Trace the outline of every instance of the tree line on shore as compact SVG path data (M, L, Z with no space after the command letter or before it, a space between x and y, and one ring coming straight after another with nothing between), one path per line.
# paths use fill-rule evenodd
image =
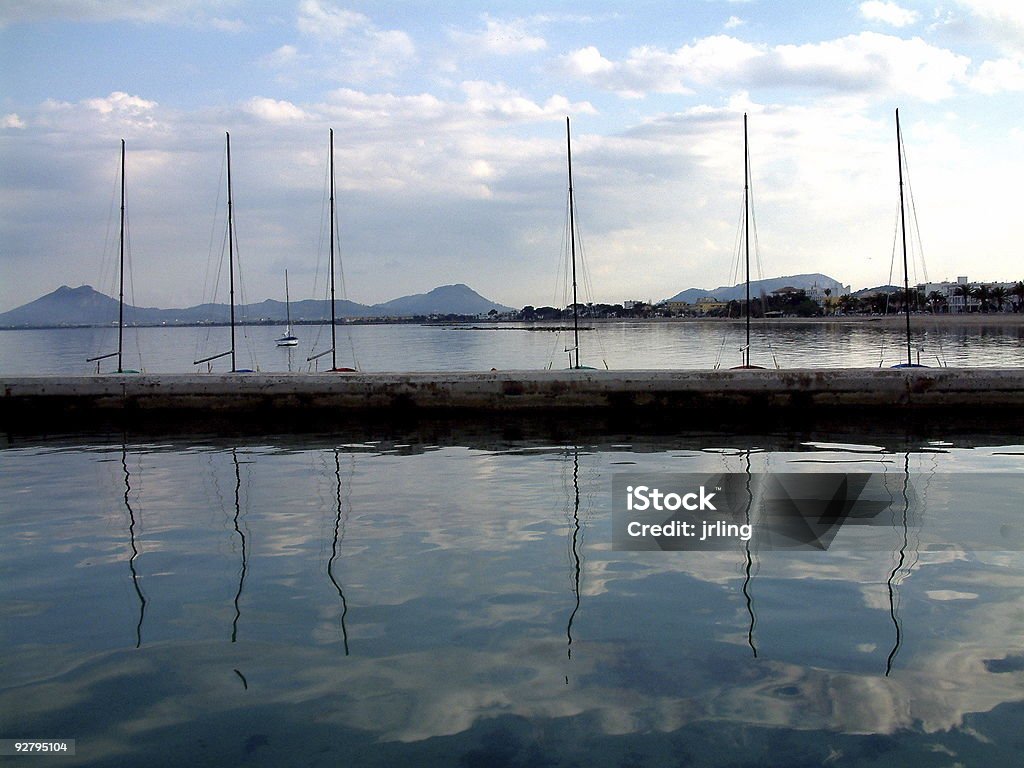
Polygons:
M825 289L823 301L813 300L804 289L790 289L752 297L750 309L752 317L811 317L831 315L874 315L897 314L903 312L908 298L912 312L944 313L963 311L987 313L1011 310L1018 313L1024 311L1024 281L1019 281L1009 289L1001 285L963 284L955 287L953 296L963 299L952 306L946 294L936 291L926 292L912 287L908 294L902 290L858 296L847 294L833 297L831 290ZM733 300L726 302L715 302L701 307L694 305L683 307L674 306L669 302L629 302L622 304L578 303L575 310L580 318L589 319L670 317L674 316L739 317L744 315L744 301ZM493 310L488 314L493 319L505 319L525 322L544 321L564 321L573 308L571 304L565 308L527 305L520 310L502 314Z

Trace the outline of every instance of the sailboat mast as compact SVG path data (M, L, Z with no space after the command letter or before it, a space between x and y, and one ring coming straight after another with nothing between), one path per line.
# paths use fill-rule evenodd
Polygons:
M122 357L123 349L124 303L124 257L125 225L125 140L121 139L121 148L120 231L119 243L120 259L119 312L118 335L118 351L117 355L118 363L117 373L123 373Z
M904 194L902 142L898 107L896 113L897 143L898 157L901 229L903 254L904 280L904 304L906 324L907 364L912 366L910 314L910 294L908 270L907 240L906 229Z
M290 333L291 326L290 315L290 299L288 281L288 272L286 268L285 272L286 290L286 321L287 325L288 333Z
M232 373L236 372L235 316L234 269L233 265L234 261L233 251L234 243L233 209L231 174L230 134L226 132L226 152L227 186L228 236L229 257L228 261L229 267L230 320L231 332L231 357Z
M747 121L747 114L744 112L744 223L746 275L745 279L746 289L746 315L745 324L746 334L744 358L744 365L748 366L750 362L750 212L749 189L749 159Z
M569 219L572 273L572 295L574 346L574 367L579 368L578 308L577 303L577 289L575 236L576 232L574 218L574 206L571 154L570 119L567 115L566 122L567 140L568 182L569 206Z
M332 370L337 369L336 356L336 337L335 280L335 180L334 153L334 131L330 129L329 163L330 167L330 265L331 303L331 346Z

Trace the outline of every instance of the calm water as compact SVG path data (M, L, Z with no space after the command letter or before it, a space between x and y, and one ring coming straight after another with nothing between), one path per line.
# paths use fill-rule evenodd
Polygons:
M0 644L0 737L75 738L77 757L16 759L34 765L657 765L1018 766L1024 745L1024 526L1019 503L1024 454L1019 438L954 436L931 442L894 437L750 436L707 435L589 439L513 438L479 427L379 440L368 434L248 438L10 438L0 452ZM630 472L871 471L900 482L912 476L923 505L908 517L894 500L886 546L866 551L845 527L826 552L628 553L611 550L611 476ZM437 331L472 340L495 335Z
M483 326L368 325L338 328L338 364L370 371L418 371L516 369L564 368L569 363L564 349L571 344L571 335L527 329L526 325L506 324ZM742 324L725 322L621 322L596 323L581 336L581 363L615 369L697 369L741 364L740 347L744 344ZM753 362L766 367L835 367L886 367L905 359L905 339L899 327L868 322L851 324L775 324L755 326L752 336ZM60 329L24 331L0 331L0 374L86 373L96 369L84 359L116 350L116 329ZM1015 367L1024 365L1024 326L938 324L926 319L915 320L914 347L923 347L921 362L935 366L939 359L952 366ZM125 330L124 367L154 372L191 372L207 368L194 366L191 361L230 349L228 328L145 328ZM274 340L284 332L282 327L251 327L237 330L237 366L267 371L308 370L310 354L329 348L329 327L301 326L296 329L301 344L293 349L275 347ZM229 362L224 359L213 362L214 370L230 370ZM106 360L101 370L110 371L116 364ZM327 356L319 361L320 368L330 367Z

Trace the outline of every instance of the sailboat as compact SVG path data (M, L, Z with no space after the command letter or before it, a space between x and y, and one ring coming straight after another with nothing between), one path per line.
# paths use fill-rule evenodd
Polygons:
M288 283L288 274L286 269L285 272L286 300L286 327L284 335L276 340L277 347L290 347L297 346L298 342L298 337L294 336L292 332L290 313L290 299Z
M228 230L227 234L229 278L231 346L230 350L194 361L196 365L228 356L231 358L231 372L253 372L248 369L240 369L236 367L235 300L234 253L235 239L231 174L230 134L226 131L226 166Z
M355 368L337 366L336 352L337 342L336 338L335 275L335 242L336 220L335 188L334 145L334 131L330 128L329 159L329 177L330 239L330 254L329 269L330 291L331 329L331 347L327 350L308 357L307 362L316 360L330 353L332 365L328 372L355 372Z
M743 220L745 265L745 343L741 350L743 363L739 366L735 366L734 369L762 369L764 367L750 364L750 336L751 322L750 309L751 305L750 294L750 226L751 222L750 187L750 172L749 149L747 123L749 118L744 112L744 216Z
M903 169L905 161L899 117L899 109L896 108L896 123L898 158L900 205L900 226L902 241L904 281L904 298L903 302L906 322L906 344L907 358L905 363L895 364L892 368L914 368L929 367L919 363L920 355L916 364L912 359L910 308L911 293L909 284L907 234L906 223L906 206L904 200L904 188Z
M117 351L93 357L87 358L86 362L97 362L97 374L99 371L99 361L113 357L117 357L117 374L138 373L138 371L123 369L123 362L124 298L125 228L126 221L125 206L125 140L121 139L120 166L120 225L119 248L119 303L118 326L118 340Z
M592 367L581 365L579 353L579 317L577 295L576 240L575 208L572 169L570 124L570 118L566 116L566 130L568 177L569 228L570 242L570 255L572 282L573 342L573 346L563 350L569 354L570 370L594 370Z

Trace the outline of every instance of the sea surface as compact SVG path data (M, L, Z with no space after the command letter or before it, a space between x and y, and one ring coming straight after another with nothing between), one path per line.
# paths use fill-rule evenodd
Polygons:
M587 413L573 423L487 421L333 425L322 432L263 433L259 424L240 423L236 433L17 433L0 430L0 739L75 739L75 755L0 758L6 764L77 766L935 766L1020 766L1024 747L1024 438L998 423L961 426L864 423L756 433L598 423ZM836 524L824 549L785 552L741 541L719 553L613 550L613 481L677 473L871 473L889 491L872 528ZM351 335L365 370L521 368L553 347L554 332L415 326L358 326ZM609 360L637 367L712 367L721 328L704 324L608 323L585 333L583 343L604 344ZM869 326L799 326L774 333L775 353L804 365L869 365L892 332ZM82 361L102 339L89 330L0 332L0 372L87 372ZM943 327L942 347L949 358L973 365L1021 365L1018 330ZM136 336L148 370L190 371L197 329L143 329ZM278 328L249 329L264 370L287 370L287 351L272 346ZM733 356L742 328L728 328Z
M573 346L571 333L557 332L548 324L484 323L449 325L377 324L336 327L336 364L366 371L430 371L565 368L570 364L567 349ZM741 365L745 336L742 322L605 321L581 324L580 363L598 368L625 369L703 369ZM771 322L752 326L751 362L764 367L887 367L906 360L906 339L902 325L877 320L841 323ZM1024 324L938 322L927 317L913 319L912 359L927 365L1014 367L1024 366ZM85 359L117 351L115 328L0 331L0 374L94 373L97 365ZM125 329L123 367L148 372L191 372L231 370L228 357L197 366L192 361L230 350L229 327L162 327ZM301 343L295 348L278 348L273 341L284 333L284 327L255 326L236 328L236 367L269 372L330 369L330 354L310 363L307 358L330 348L330 326L299 326L294 330ZM100 371L116 370L116 362L109 359L100 361Z
M365 433L244 437L9 436L0 454L0 738L76 739L75 756L7 758L39 765L301 765L419 766L664 765L1019 766L1024 720L1024 521L1020 513L1024 444L989 434L917 441L896 435L832 442L805 435L610 436L571 440L506 435L477 425L381 439ZM689 472L872 472L897 489L913 485L919 504L896 492L868 548L852 527L842 527L826 551L776 553L742 544L724 552L621 552L611 549L611 482L616 473Z

